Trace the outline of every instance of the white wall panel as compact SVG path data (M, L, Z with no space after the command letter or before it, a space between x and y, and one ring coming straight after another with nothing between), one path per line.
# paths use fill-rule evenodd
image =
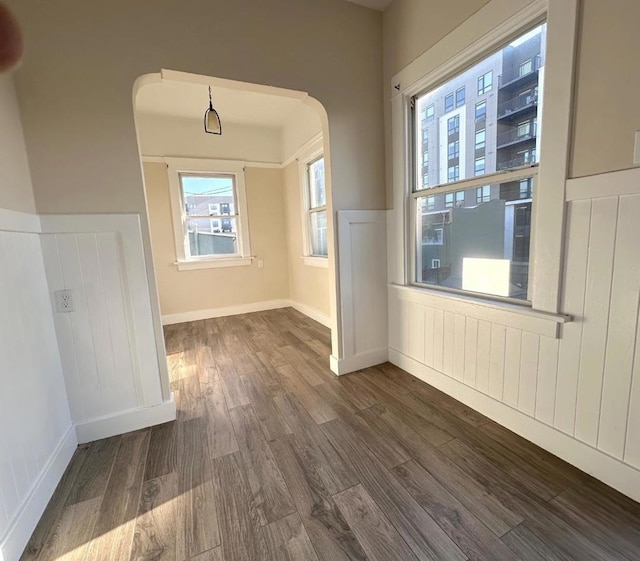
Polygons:
M597 447L617 458L622 458L624 454L625 436L629 401L621 398L630 394L638 316L638 306L640 295L640 261L638 257L640 237L640 194L619 197L618 218L612 282L604 373L602 388L601 411Z
M162 400L160 369L153 335L150 296L142 255L142 240L138 215L43 216L42 248L51 298L50 305L55 311L54 291L72 289L75 310L69 313L53 313L73 420L81 440L90 440L122 432L123 427L131 431L145 424L143 411L149 410L149 420L158 418L158 411L150 412L154 407L167 405L166 413L169 421L173 404Z
M503 389L503 401L516 409L518 405L520 378L522 331L508 327L506 331L505 342L505 363Z
M0 373L3 389L0 393L0 419L3 429L0 433L0 558L17 558L25 544L76 444L71 422L60 357L57 346L38 232L20 232L8 231L21 218L15 213L13 223L0 220L0 353L2 359ZM24 222L26 231L31 222Z
M584 324L583 328L576 414L575 437L595 447L597 440L607 336L616 232L618 200L615 196L593 200L590 232L587 271L587 282L585 295Z
M546 424L552 426L554 420L558 364L559 340L546 337L540 337L537 386L536 391L535 417Z
M342 374L378 364L387 360L389 335L388 328L388 305L386 253L386 211L339 211L337 231L340 279L340 303L342 326L342 336L339 356L332 356L331 365L334 372ZM405 353L410 353L409 322L421 322L420 317L407 312L397 327L407 331L398 339ZM419 329L424 333L423 319ZM422 339L420 347L425 346Z
M554 427L570 435L574 436L577 392L581 357L580 353L584 323L584 311L587 271L589 230L591 225L591 200L574 202L569 205L567 213L567 228L565 256L565 272L562 310L573 317L575 321L561 326L561 336L562 344L559 349L558 370L561 374L557 379L556 402L554 416Z
M491 338L492 326L490 322L480 320L478 323L477 348L477 361L476 384L476 388L483 393L488 394L489 390L490 357L491 351Z
M477 354L478 320L474 318L467 318L465 326L464 374L463 375L464 383L474 388L476 384L476 366L478 358Z
M573 199L568 204L562 306L562 312L573 317L571 322L562 324L558 339L546 327L531 323L528 329L525 310L520 322L507 315L491 314L481 319L475 301L469 304L469 315L464 314L464 301L444 298L439 294L394 285L390 287L390 321L393 326L404 322L402 316L415 317L425 305L424 318L433 318L432 327L413 333L413 322L407 322L405 331L390 341L392 358L400 356L405 367L415 365L416 373L422 378L430 372L445 376L438 384L472 389L468 396L485 394L502 407L507 405L525 417L539 422L541 440L553 439L554 432L544 432L551 426L574 439L570 452L563 446L552 446L563 457L634 496L639 496L628 486L640 476L640 250L640 170L621 172L614 177L584 178L592 200L580 195L579 180L572 180ZM604 453L597 470L585 463L586 448ZM414 354L403 357L404 335L411 339L411 349L424 349L424 361ZM469 397L467 404L486 404L485 399ZM612 181L617 186L614 195L608 191ZM509 427L517 431L525 421ZM424 335L425 343L421 348L418 339ZM501 417L512 418L513 413L506 413Z

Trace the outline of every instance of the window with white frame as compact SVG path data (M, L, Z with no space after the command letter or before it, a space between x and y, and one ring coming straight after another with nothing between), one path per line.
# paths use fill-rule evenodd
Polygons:
M315 140L299 158L299 169L302 195L303 248L305 264L313 266L328 267L328 248L327 229L328 224L325 163L322 138ZM428 187L423 182L422 187Z
M475 105L475 120L444 116L449 134L459 134L457 139L435 149L446 154L433 154L432 162L433 174L440 182L426 187L417 179L422 171L421 167L414 172L413 213L417 240L423 240L413 250L413 282L446 290L476 293L517 301L530 301L529 291L532 209L538 160L536 128L530 125L540 117L537 95L538 73L530 73L521 91L517 87L500 90L497 103L480 102ZM426 90L413 97L413 106L419 111L430 105L446 91L457 91L465 84L477 83L477 94L482 95L492 90L494 71L498 76L518 62L534 54L539 61L540 75L544 74L546 25L542 23L520 35L470 68L463 70L438 87ZM422 129L430 126L414 119L414 153L421 153ZM461 153L456 147L464 144L468 137L477 150L485 149L487 154L496 154L489 159L482 153ZM460 168L474 171L474 178L460 180ZM428 273L436 259L441 264L437 275ZM477 201L475 206L465 206L465 199ZM443 208L447 211L425 212L425 209ZM441 175L439 166L447 165L446 173ZM476 121L486 121L476 130ZM460 156L460 162L450 161Z
M307 165L308 184L309 192L309 207L310 239L311 255L325 257L328 255L327 239L327 219L324 158L322 156Z
M244 163L206 160L168 159L168 168L177 259L176 263L180 269L237 265L247 265L251 263L247 218L244 179Z

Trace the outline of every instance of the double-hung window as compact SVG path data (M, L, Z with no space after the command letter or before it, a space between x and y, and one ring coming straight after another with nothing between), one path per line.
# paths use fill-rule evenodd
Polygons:
M302 242L304 263L311 266L322 267L328 267L328 247L327 228L328 224L327 197L325 175L325 160L323 152L323 140L319 138L311 144L299 158L299 172L301 188L302 210L302 232L303 238ZM420 183L423 188L429 184ZM424 110L422 114L426 117Z
M176 250L176 263L180 270L188 269L251 264L244 180L244 163L205 160L167 159Z
M309 208L308 213L310 240L311 256L325 257L328 255L327 238L327 214L325 180L325 172L324 157L321 156L307 164L307 182L309 193Z
M412 279L415 284L433 286L444 290L476 293L516 301L530 301L529 290L532 210L537 172L539 139L533 133L531 124L540 117L537 99L530 95L527 105L522 104L517 90L506 88L499 90L497 103L478 102L475 106L475 119L466 119L464 115L445 116L441 118L449 137L447 142L433 148L431 167L446 166L446 174L435 168L433 174L441 183L425 187L421 181L422 165L417 166L414 173L413 202L413 226L416 230L414 239L423 241L414 247ZM544 72L546 24L542 23L438 87L426 90L414 96L413 105L418 113L443 95L444 91L460 91L463 84L477 84L477 95L485 94L493 88L493 75L502 75L521 51L520 59L534 55L540 60L540 76ZM414 119L415 133L411 138L422 139L421 121ZM484 152L462 151L459 147L469 144ZM431 272L434 261L440 265L437 276ZM505 111L500 108L516 106L519 111ZM421 149L419 142L413 148L415 153ZM476 129L476 122L481 120L486 122ZM477 202L471 206L465 205L465 200ZM530 84L532 92L538 84Z

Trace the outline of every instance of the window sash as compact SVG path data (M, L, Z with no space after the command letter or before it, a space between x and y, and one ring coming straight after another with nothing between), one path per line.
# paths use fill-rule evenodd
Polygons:
M413 241L410 247L409 264L409 276L408 281L411 286L431 289L468 296L472 295L486 299L516 304L522 306L532 306L532 297L533 258L530 257L528 292L526 300L487 294L481 294L434 284L418 282L417 277L416 265L418 244L417 218L418 204L419 199L438 194L445 194L445 209L433 212L442 213L450 212L457 202L457 192L480 188L487 185L498 184L530 178L532 192L535 192L537 185L539 166L535 165L470 178L454 183L450 183L430 189L414 190L411 194L409 208L410 214L408 223ZM535 239L535 233L532 223L531 246L531 254L533 255ZM532 199L520 199L513 202L518 204ZM533 202L534 212L536 203L534 198Z

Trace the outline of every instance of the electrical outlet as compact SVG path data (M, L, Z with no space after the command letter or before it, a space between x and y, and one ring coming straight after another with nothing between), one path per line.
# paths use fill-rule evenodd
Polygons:
M64 313L73 312L74 310L73 291L68 289L63 290L59 290L54 292L56 305L56 311L59 313Z
M257 267L259 268L263 268L264 266L264 261L262 260L257 260Z

